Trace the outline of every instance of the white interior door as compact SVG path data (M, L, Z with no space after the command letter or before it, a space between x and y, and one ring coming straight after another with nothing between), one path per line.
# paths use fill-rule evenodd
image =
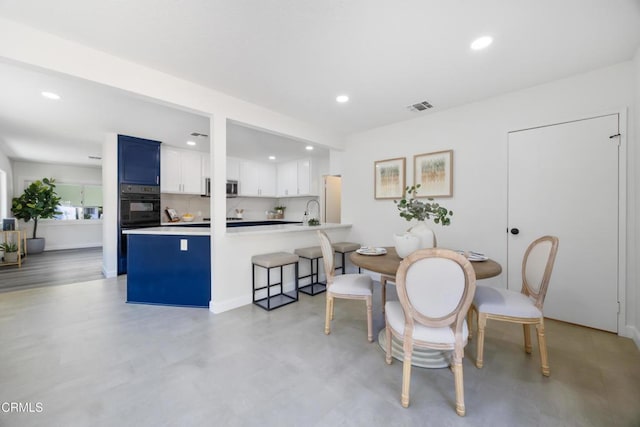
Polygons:
M526 247L535 239L544 235L559 236L559 248L544 307L545 316L560 320L614 332L618 331L618 231L619 223L618 168L619 136L619 114L614 114L595 118L509 133L508 145L509 177L508 204L508 288L519 292L521 285L521 263ZM515 228L519 234L513 234Z

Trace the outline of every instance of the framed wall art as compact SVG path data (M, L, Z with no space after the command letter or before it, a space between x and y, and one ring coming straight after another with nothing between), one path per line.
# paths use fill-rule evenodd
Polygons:
M420 184L421 186L418 192L418 197L451 197L453 189L453 150L443 151L414 155L414 185Z
M399 199L403 197L405 186L405 174L406 158L396 158L378 161L374 162L374 191L375 199Z

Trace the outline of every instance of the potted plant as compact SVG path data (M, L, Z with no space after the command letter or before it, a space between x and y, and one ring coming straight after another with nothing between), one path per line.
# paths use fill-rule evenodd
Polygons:
M275 214L276 212L275 218L279 219L283 219L284 217L284 211L286 210L286 206L278 206L274 207Z
M12 199L12 211L15 217L26 222L33 220L34 224L32 238L27 239L27 253L31 254L40 253L44 250L45 240L37 237L37 227L39 219L49 219L60 213L57 209L60 199L55 192L54 178L45 178L33 182L26 188L21 196Z
M436 246L435 234L425 223L426 220L432 219L434 223L444 226L450 225L451 219L453 212L433 201L433 198L427 198L427 202L417 199L417 192L421 185L417 184L410 187L406 186L404 198L399 201L394 201L401 217L408 221L417 220L418 224L408 230L408 233L398 234L394 235L398 255L403 258L412 252L420 248L428 248Z
M0 244L0 248L4 253L4 261L7 263L13 263L17 262L18 258L18 245L13 242L5 242Z

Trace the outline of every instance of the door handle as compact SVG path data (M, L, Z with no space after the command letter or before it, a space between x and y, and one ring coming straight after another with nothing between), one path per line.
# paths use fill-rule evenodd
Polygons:
M519 234L519 229L517 228L512 228L510 231L511 234L515 235Z

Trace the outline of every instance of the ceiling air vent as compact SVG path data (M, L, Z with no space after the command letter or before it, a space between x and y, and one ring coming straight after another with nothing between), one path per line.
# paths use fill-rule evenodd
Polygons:
M196 132L192 132L190 135L194 137L205 137L205 138L209 136L209 135Z
M433 108L433 105L426 101L425 101L411 105L407 107L410 111L417 112L425 111L425 110Z

